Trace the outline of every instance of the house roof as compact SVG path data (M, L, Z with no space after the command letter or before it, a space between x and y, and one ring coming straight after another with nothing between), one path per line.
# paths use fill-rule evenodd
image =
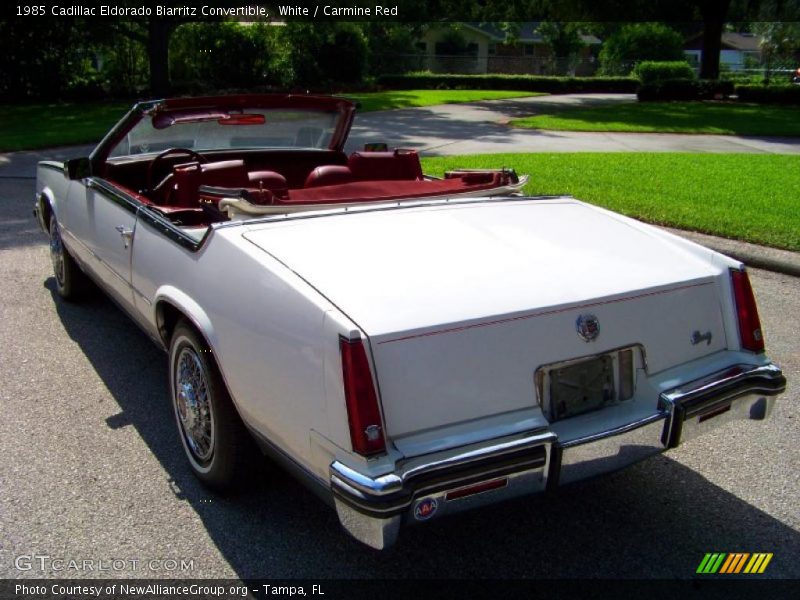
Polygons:
M519 28L516 38L518 42L525 44L544 43L544 37L537 31L542 22L523 22L517 24ZM498 23L487 23L469 22L462 25L485 35L492 41L499 43L505 42L506 38L506 33ZM602 41L594 35L581 35L583 42L587 45L599 45Z
M758 52L761 50L760 45L761 37L751 33L723 32L721 40L721 48L727 50L735 50L751 52ZM684 45L684 49L702 49L702 33L698 33L687 40Z
M749 51L760 51L760 37L754 34L747 34L731 32L724 32L722 35L722 41L723 47L728 47L729 49Z

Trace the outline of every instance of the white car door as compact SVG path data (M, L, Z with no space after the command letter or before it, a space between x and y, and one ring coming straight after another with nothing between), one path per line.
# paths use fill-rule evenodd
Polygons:
M131 260L138 206L135 200L119 192L105 181L90 177L86 182L84 198L70 197L70 211L69 220L72 232L80 241L90 256L87 260L88 265L110 293L128 310L132 310L134 301L131 285Z

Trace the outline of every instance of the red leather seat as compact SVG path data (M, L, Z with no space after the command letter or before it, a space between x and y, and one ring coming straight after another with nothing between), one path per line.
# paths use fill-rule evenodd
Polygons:
M197 191L200 185L209 185L217 187L247 187L250 182L243 160L231 160L206 163L192 162L175 165L171 174L155 187L151 193L152 200L159 205L185 207L198 207Z
M349 157L348 165L356 180L366 180L370 181L383 180L423 180L423 175L418 153L412 150L397 150L390 152L355 152Z
M247 186L250 182L248 173L243 160L230 160L207 163L200 165L200 180L202 185L207 185L219 187L240 187Z
M285 178L275 171L256 171L248 173L243 160L231 160L206 163L191 162L174 166L172 173L153 190L153 199L159 205L191 208L199 206L198 191L201 185L219 188L267 190L277 197L284 197L288 195L288 186Z
M355 177L349 167L345 166L331 165L325 165L316 168L311 171L306 179L303 187L307 188L348 183L354 181Z

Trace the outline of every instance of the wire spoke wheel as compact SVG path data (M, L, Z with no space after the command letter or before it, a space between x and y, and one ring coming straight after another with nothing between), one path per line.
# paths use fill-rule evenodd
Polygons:
M60 234L60 230L58 225L55 221L51 226L50 239L50 255L54 273L59 286L63 286L65 282L65 268L64 249Z
M178 357L174 383L176 408L182 433L190 450L199 463L208 463L213 456L215 444L215 431L208 379L201 361L194 349L184 346Z
M206 342L188 322L182 320L177 323L171 337L169 353L171 394L178 433L189 464L195 476L206 485L220 492L230 491L245 482L254 457L252 440L239 416L220 373L217 363Z
M58 294L67 301L81 300L88 295L91 289L89 280L75 261L65 245L61 234L62 230L54 215L50 215L49 232L50 236L49 247L51 261Z

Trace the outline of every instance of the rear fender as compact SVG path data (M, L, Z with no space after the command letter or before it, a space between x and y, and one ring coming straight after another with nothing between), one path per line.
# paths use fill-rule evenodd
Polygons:
M197 302L184 292L172 286L166 285L159 288L156 292L153 304L155 313L153 319L161 341L165 348L169 348L171 332L167 327L166 310L167 305L171 306L183 315L203 337L209 345L209 347L216 359L215 347L217 346L217 336L211 321L206 313Z

